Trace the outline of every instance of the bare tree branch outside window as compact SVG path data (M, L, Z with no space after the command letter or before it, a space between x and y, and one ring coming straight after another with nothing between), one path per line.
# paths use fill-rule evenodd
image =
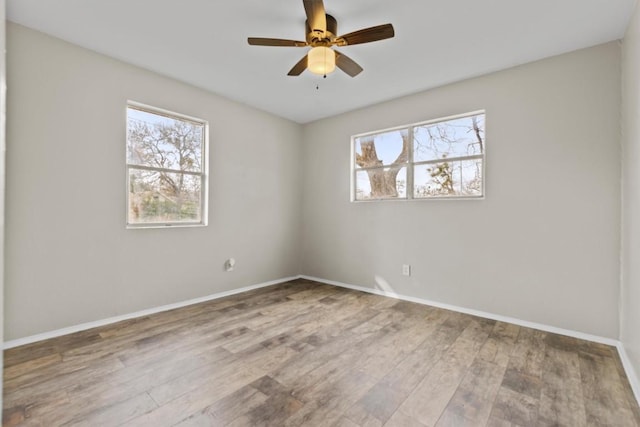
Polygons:
M203 179L205 175L203 160L206 123L187 120L129 106L127 118L127 158L128 180L128 224L183 223L202 223L203 201Z
M478 197L483 195L483 170L485 139L485 118L484 113L476 114L411 126L402 129L387 131L355 137L354 142L355 153L354 164L355 200L450 197Z

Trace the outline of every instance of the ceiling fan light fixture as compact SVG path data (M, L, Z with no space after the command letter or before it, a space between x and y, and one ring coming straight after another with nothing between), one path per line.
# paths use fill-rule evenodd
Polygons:
M336 67L336 58L335 51L325 46L318 46L311 49L308 53L307 57L308 61L307 66L312 73L320 75L326 75L334 71Z
M333 16L326 14L323 0L303 0L306 17L305 26L305 41L300 41L285 39L254 37L248 37L248 44L255 46L277 46L300 47L312 47L288 72L287 76L300 76L307 68L311 72L325 77L337 67L351 77L355 77L363 71L362 67L346 55L332 50L332 46L342 47L384 40L394 37L395 33L392 24L384 24L355 31L337 37L337 21Z

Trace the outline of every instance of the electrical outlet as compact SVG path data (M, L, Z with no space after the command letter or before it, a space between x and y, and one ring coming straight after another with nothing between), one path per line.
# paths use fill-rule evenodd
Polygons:
M411 276L411 266L407 264L403 264L405 265L402 265L402 274L405 276Z

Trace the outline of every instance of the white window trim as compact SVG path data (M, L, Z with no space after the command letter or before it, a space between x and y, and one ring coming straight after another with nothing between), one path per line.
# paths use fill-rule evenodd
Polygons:
M364 199L360 200L356 199L356 192L357 172L375 169L384 169L390 165L359 168L355 165L356 152L355 143L357 138L400 130L408 130L410 140L413 141L413 128L468 117L481 114L485 116L485 132L487 124L486 115L486 110L477 110L470 112L403 125L358 134L351 136L351 155L350 160L351 164L350 183L350 202L355 203L388 202L395 202L445 200L459 201L464 200L484 200L486 196L485 194L486 184L486 161L487 147L485 143L482 154L469 156L451 158L448 160L465 160L469 159L482 158L482 195L476 196L449 196L413 197L414 189L413 191L414 177L413 168L417 165L435 163L443 161L438 159L423 161L413 162L413 147L409 150L407 163L405 163L406 173L406 181L407 193L406 197L397 197Z
M126 198L125 211L126 229L133 229L174 228L197 227L204 227L208 225L208 207L209 147L209 122L206 120L156 107L134 101L128 100L125 107L125 118L126 128L125 141L125 190ZM193 122L203 126L203 144L201 156L202 160L202 172L185 171L129 164L128 161L126 143L128 136L128 117L127 110L130 108L136 109L153 114L166 116L172 118ZM138 169L163 172L181 173L190 175L201 176L201 221L134 223L129 223L129 209L130 169Z

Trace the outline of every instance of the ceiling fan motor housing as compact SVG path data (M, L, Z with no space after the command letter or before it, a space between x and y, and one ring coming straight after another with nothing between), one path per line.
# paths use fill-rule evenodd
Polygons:
M326 32L323 34L321 30L315 30L310 27L308 20L305 21L306 33L306 41L312 46L323 46L330 45L332 41L336 39L337 33L337 20L333 16L326 14Z

